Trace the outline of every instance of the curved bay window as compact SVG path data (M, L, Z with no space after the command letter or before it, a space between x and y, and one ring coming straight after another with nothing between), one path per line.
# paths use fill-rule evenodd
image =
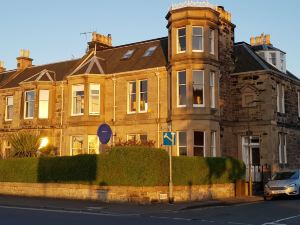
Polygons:
M83 115L84 113L84 85L82 84L80 85L73 85L72 88L72 115Z
M177 92L177 105L180 107L185 107L186 105L186 87L186 71L181 71L177 73L177 85L178 83Z
M180 53L185 52L186 50L186 29L184 26L183 28L179 28L177 31L177 52Z
M33 90L29 91L27 91L25 92L25 96L24 113L24 118L27 119L32 119L34 116L35 97L35 91Z

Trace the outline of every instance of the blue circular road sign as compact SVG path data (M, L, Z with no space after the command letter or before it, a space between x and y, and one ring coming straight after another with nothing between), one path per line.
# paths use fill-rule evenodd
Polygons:
M109 141L112 135L112 131L109 125L105 123L104 123L100 125L97 131L97 134L101 143L103 144L107 144Z

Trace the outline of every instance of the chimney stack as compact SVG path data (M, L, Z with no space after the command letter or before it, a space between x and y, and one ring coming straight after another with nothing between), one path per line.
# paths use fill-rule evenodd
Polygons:
M0 61L0 73L7 71L6 70L6 68L4 66L4 62L2 61Z
M270 39L270 35L268 34L264 35L266 34L261 34L260 36L252 37L250 39L250 45L254 46L257 45L270 45L272 46Z
M30 53L30 51L28 50L21 49L20 51L20 55L21 56L17 57L17 68L18 70L22 70L32 66L32 61L34 60L29 57Z
M88 42L88 50L94 50L96 46L96 51L109 48L112 47L112 38L110 34L107 35L107 36L99 34L95 32L93 32L92 35L92 41L90 42Z

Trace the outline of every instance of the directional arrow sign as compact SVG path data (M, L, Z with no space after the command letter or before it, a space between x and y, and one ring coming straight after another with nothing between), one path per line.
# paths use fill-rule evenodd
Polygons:
M163 132L163 145L167 146L171 146L176 145L176 133L174 132Z

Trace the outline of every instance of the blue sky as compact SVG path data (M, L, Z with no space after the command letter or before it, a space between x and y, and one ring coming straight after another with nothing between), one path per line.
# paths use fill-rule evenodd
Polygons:
M43 64L80 57L85 53L86 43L91 37L79 33L95 31L104 34L112 33L113 45L118 45L160 37L167 35L165 16L171 4L185 0L138 0L116 1L92 0L77 1L71 0L53 0L49 1L33 0L22 1L18 0L2 0L0 18L0 60L5 61L6 69L14 69L16 65L16 59L21 48L30 49L34 65ZM300 63L298 63L298 54L300 50L299 40L300 32L298 21L299 21L300 0L289 0L285 1L273 0L209 0L214 4L223 6L232 13L233 22L237 27L235 33L235 40L249 42L250 37L259 35L263 32L271 34L271 40L274 46L287 52L287 65L289 70L300 77Z

